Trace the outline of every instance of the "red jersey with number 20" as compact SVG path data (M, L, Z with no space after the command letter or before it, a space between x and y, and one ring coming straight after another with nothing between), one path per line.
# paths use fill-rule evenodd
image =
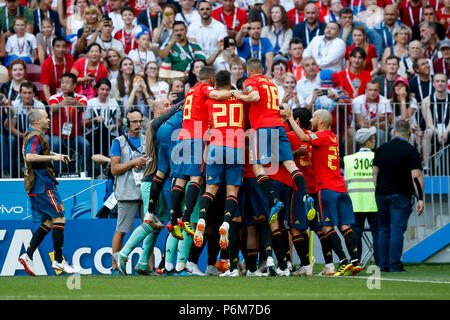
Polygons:
M244 87L248 95L255 90L259 92L260 100L256 102L252 102L250 105L249 116L249 120L250 124L253 129L284 126L284 124L280 117L278 90L274 82L263 75L255 75L248 78L244 83Z
M331 190L337 192L347 192L345 180L341 174L339 160L339 146L337 136L329 130L319 131L308 134L311 140L311 144L313 149L312 156L313 167L316 179L316 192L325 189Z
M233 97L222 101L209 99L205 102L208 110L209 122L211 126L210 133L211 138L210 143L211 145L235 148L244 148L245 131L244 133L245 125L245 104L244 102Z
M184 100L183 118L182 129L179 135L179 140L194 139L203 139L205 133L208 128L208 111L205 103L208 98L209 100L209 94L215 89L207 83L202 82L198 82L195 86L189 89Z

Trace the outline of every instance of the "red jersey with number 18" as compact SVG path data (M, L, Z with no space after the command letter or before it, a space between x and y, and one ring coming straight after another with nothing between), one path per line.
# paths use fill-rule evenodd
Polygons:
M245 132L244 133L245 125L245 104L244 102L233 97L226 100L221 101L210 99L206 100L206 106L208 110L209 122L211 126L210 133L211 138L210 143L211 145L235 148L244 148Z
M205 133L208 128L208 111L205 103L208 98L209 100L209 94L215 89L207 83L202 82L198 82L195 86L189 89L186 95L184 102L183 117L182 130L181 130L178 138L179 140L194 139L203 139Z
M346 184L340 170L339 157L339 147L338 140L335 134L329 130L319 131L308 134L311 140L311 144L313 148L312 155L312 159L313 167L316 179L316 192L325 189L331 190L337 192L347 192Z
M248 78L244 83L244 87L248 95L255 90L259 92L260 100L256 102L252 102L250 105L249 116L249 120L250 124L253 129L283 126L283 122L280 117L278 90L274 82L263 75L255 75Z

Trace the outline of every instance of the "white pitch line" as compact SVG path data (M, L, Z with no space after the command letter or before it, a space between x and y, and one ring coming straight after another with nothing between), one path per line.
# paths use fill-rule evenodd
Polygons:
M344 276L342 277L336 277L336 279L367 279L384 281L388 281L407 282L426 283L439 284L450 284L450 282L446 281L442 281L424 280L404 279L383 278L379 278L365 277L361 276L351 277ZM323 277L330 278L332 277L326 276L319 276L317 277Z

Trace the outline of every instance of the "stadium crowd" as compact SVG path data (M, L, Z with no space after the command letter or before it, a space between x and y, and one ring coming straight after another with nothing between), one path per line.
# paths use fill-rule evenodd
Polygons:
M116 139L134 130L156 141L163 124L154 125L154 121L161 117L175 128L181 127L176 110L183 105L185 119L190 89L202 82L214 86L216 78L201 70L226 71L230 72L230 85L243 92L232 94L248 103L241 95L251 95L246 80L250 77L249 60L255 58L262 63L262 74L273 82L276 89L274 107L285 106L282 117L292 127L293 121L309 130L309 120L316 110L326 109L333 117L320 116L323 125L328 124L338 139L335 153L342 158L355 152L359 143L357 129L376 127L376 145L380 146L394 137L395 124L401 120L408 122L412 131L410 143L420 151L427 172L432 151L449 144L450 132L450 112L448 107L450 64L450 0L359 0L351 1L329 0L221 0L217 1L171 0L167 1L147 0L3 0L0 7L0 57L3 61L1 95L1 156L2 177L20 177L23 166L22 141L28 126L27 114L34 109L46 109L50 117L50 128L46 134L52 150L68 154L73 162L55 165L55 173L84 172L89 176L98 174L98 167L90 160L95 153L111 157L111 173L117 176L125 171L115 168L114 156L121 158L121 143ZM166 257L165 271L183 271L189 258L191 273L204 243L202 233L194 238L194 230L184 214L181 225L172 214L169 229L180 250L192 247L181 240L191 238L196 244L184 254L185 262L174 268ZM258 256L258 243L249 244L257 232L262 239L270 231L278 263L292 264L290 250L282 250L289 239L288 231L281 224L275 228L248 231L245 263ZM202 176L193 174L174 186L179 188L178 204L183 199L187 180L186 200L189 204L188 219L196 206L204 209L211 205L204 196L199 196L202 183L192 177ZM169 169L159 170L159 148L155 145L150 195L151 205L153 187L163 189ZM304 255L308 234L300 232L290 236L304 267L298 272L310 274L311 263ZM127 246L122 248L123 234L131 231L127 226L113 240L113 270L125 263ZM161 224L161 219L153 215L138 238L151 248ZM132 147L131 154L137 154L133 175L136 180L146 176L140 168L150 160L141 160L143 152ZM295 169L286 167L292 178L287 184L304 195L305 182L296 181ZM325 241L333 235L323 230L318 233L326 258L332 247ZM348 228L340 227L348 250L356 246ZM211 245L209 269L212 274L218 249ZM359 258L349 250L354 265L337 272L355 272ZM227 188L213 192L226 192L226 203L237 197ZM219 243L216 232L205 231L211 241ZM141 266L147 274L154 268L146 260ZM240 237L234 234L229 240L235 249ZM144 212L156 213L156 208L149 208L144 200ZM335 273L325 258L328 264L323 273ZM232 258L229 274L237 270ZM222 240L228 246L228 227ZM227 82L223 81L218 91L227 89ZM212 95L207 97L220 101L224 97ZM237 254L221 250L224 257ZM173 193L167 203L173 209ZM251 274L256 272L251 261ZM300 203L309 200L300 196Z

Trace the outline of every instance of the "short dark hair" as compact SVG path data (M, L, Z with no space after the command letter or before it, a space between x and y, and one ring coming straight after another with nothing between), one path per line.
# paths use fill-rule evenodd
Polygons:
M132 7L128 6L123 7L120 11L121 15L126 11L131 11L133 14L134 16L134 11Z
M183 25L187 30L187 28L186 24L182 21L175 21L172 26L172 30L176 25Z
M355 47L350 53L350 57L352 57L356 56L357 53L359 53L363 59L364 60L365 60L367 55L364 49L359 47Z
M339 13L339 17L340 17L344 14L351 14L353 17L353 13L354 14L352 9L348 7L345 7L341 9Z
M75 74L68 72L70 73L64 73L61 78L67 77L72 79L73 84L76 84L77 82L77 78Z
M312 114L311 111L306 108L294 108L292 111L294 120L295 119L300 119L300 127L304 129L308 129L310 126L310 119L312 118Z
M300 38L296 37L295 37L291 39L289 43L289 47L290 49L292 44L297 44L301 43L303 47L303 43Z
M55 47L56 42L64 42L67 47L67 42L65 38L61 36L56 36L52 41L52 47Z
M111 89L112 86L110 80L107 78L101 78L97 83L96 82L95 89L101 88L99 87L104 84L108 86Z
M386 58L386 62L390 60L396 60L399 65L400 63L400 58L394 55L391 55Z
M102 49L103 48L99 45L101 44L96 43L91 43L91 44L87 46L86 52L88 52L93 48L91 47L97 46L99 49L101 53Z
M427 59L428 61L427 57L423 56L416 58L413 62L413 68L415 72L418 69L419 65L419 61L423 59Z
M400 120L395 123L395 129L394 127L395 132L402 134L409 134L410 132L410 126L409 121L404 120Z
M217 72L215 76L215 78L216 86L222 88L228 86L231 82L231 73L226 70L222 70L218 72Z
M243 90L244 88L244 82L249 78L245 77L243 77L239 79L236 82L236 86L238 90Z
M33 83L26 81L24 82L20 85L19 93L20 92L22 91L22 88L26 88L33 89L34 92L34 87Z

